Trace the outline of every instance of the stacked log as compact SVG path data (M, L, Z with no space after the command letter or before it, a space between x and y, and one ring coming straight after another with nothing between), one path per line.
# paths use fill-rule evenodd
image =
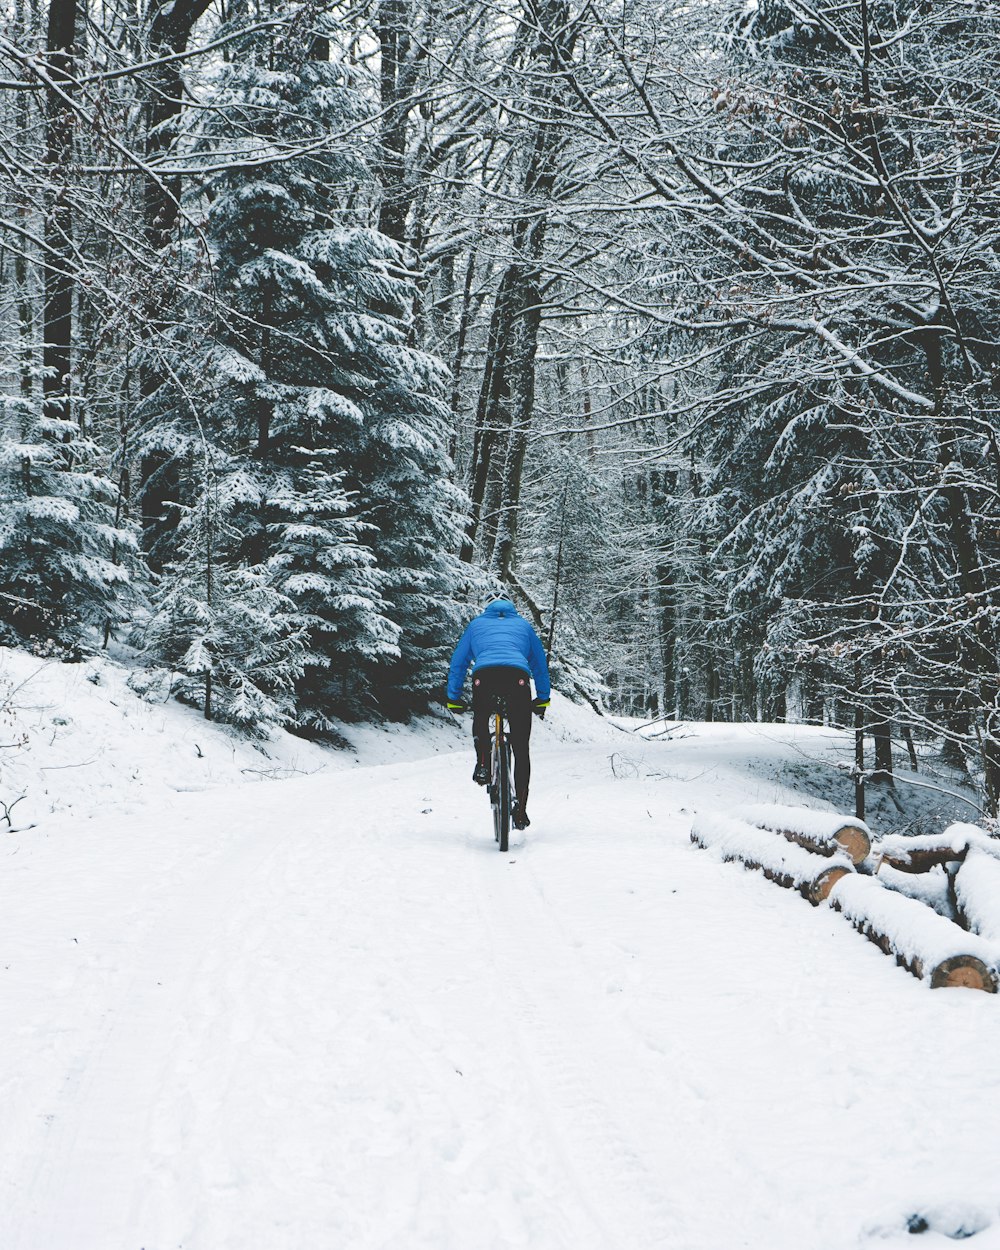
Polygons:
M713 851L722 861L736 861L787 888L794 888L815 905L825 900L899 964L934 988L965 987L997 993L1000 978L1000 844L974 825L953 825L942 834L923 837L887 837L877 844L872 859L889 880L858 874L854 868L872 854L871 831L862 821L800 807L754 806L738 809L736 815L702 814L692 824L691 839L696 845ZM927 880L925 888L918 888L914 874L926 874L941 865L947 877L947 898Z
M971 839L985 836L978 827L962 824L957 824L949 827L944 833L938 834L913 836L905 835L889 835L879 841L876 848L877 870L884 863L899 871L911 874L922 874L938 866L961 863L965 859Z
M1000 947L975 934L971 934L916 900L886 888L875 878L856 875L836 883L830 895L830 905L845 916L857 929L916 976L929 982L932 988L953 987L974 988L996 993L998 986L996 966L1000 957Z
M770 880L786 888L794 888L815 906L826 899L834 885L845 875L854 872L853 864L844 857L831 862L830 856L815 853L798 844L777 838L773 832L753 825L744 820L716 814L706 814L696 818L692 826L691 839L698 846L715 851L723 861L740 861L745 867L759 871Z
M803 807L768 805L753 805L736 810L737 817L759 827L771 830L817 854L827 856L845 854L856 866L868 857L871 849L871 832L865 822L853 818Z

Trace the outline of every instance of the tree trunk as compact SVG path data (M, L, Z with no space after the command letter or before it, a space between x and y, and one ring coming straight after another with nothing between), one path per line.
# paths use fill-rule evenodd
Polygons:
M902 730L910 764L910 770L915 773L919 771L918 758L911 730L909 725L904 724Z
M511 272L509 268L504 274L496 293L487 340L486 359L479 397L469 479L471 506L470 518L460 556L467 562L472 561L484 516L488 485L493 469L493 452L499 436L501 404L506 397L507 375L507 356L509 348L512 302L510 290Z
M408 14L405 0L380 0L377 33L381 53L380 80L382 121L381 126L381 169L382 199L379 212L379 231L401 245L406 243L406 225L412 198L412 188L407 186L406 155L407 121L410 104L410 76L407 63L410 46Z
M855 756L854 767L855 791L855 814L857 819L863 821L865 817L865 778L864 741L864 710L858 705L855 710Z
M845 877L855 875L853 866L845 862L831 862L829 857L814 854L804 847L788 847L781 835L749 825L737 818L696 818L692 825L690 837L694 844L703 848L713 847L724 861L742 863L745 867L762 872L766 878L783 887L796 889L814 905L826 899L835 885Z
M139 487L144 544L154 570L161 565L155 554L158 542L176 528L179 513L172 505L177 501L180 485L173 460L158 454L142 458ZM147 78L145 154L149 161L169 149L174 139L173 124L184 108L183 61L163 59ZM147 13L146 52L150 59L167 58L186 50L194 25L208 9L211 0L152 0ZM175 178L161 179L149 174L143 182L144 228L148 245L156 252L162 252L173 239L180 209L181 179ZM156 281L143 311L153 333L164 312L164 293ZM160 371L149 361L140 370L139 391L142 396L153 395L163 381Z
M884 710L876 707L875 720L871 727L874 744L874 766L873 779L890 785L894 785L891 731L891 724Z
M671 577L672 567L664 557L661 548L660 557L653 562L654 599L658 622L659 657L662 687L665 692L673 688L676 662L678 606L677 593ZM650 474L650 490L651 520L655 522L671 510L672 497L677 492L677 474L654 470ZM662 714L667 715L667 699L665 694Z
M150 74L147 87L145 156L153 159L170 148L174 140L173 124L184 109L183 60L162 60ZM148 11L147 52L151 59L171 57L186 50L195 25L209 8L210 0L151 0ZM159 179L149 175L144 186L144 214L147 239L156 250L160 250L171 241L179 213L181 186L180 178Z
M452 362L452 386L450 398L450 408L452 416L452 433L449 448L450 457L454 465L458 453L457 436L457 424L461 398L461 385L471 308L471 296L475 267L475 253L470 253L467 263L457 329L455 350Z
M51 83L46 87L45 102L46 162L55 191L45 216L44 237L44 303L43 392L45 417L56 421L67 416L71 386L74 279L72 275L73 217L69 194L73 156L73 115L69 102L74 93L73 69L77 15L77 0L50 0L47 30L47 66Z
M16 314L19 343L20 396L30 402L34 393L33 377L35 358L35 311L29 287L29 269L27 259L20 248L14 255L14 274L16 294ZM28 92L19 92L16 104L17 125L21 134L28 134L30 125L30 112ZM15 199L17 216L22 229L28 230L30 193L25 189L18 192ZM18 32L26 30L25 17L21 0L16 0L15 17ZM23 426L17 431L19 440L24 441L27 432Z
M519 281L521 304L515 327L515 340L512 365L510 432L501 481L496 533L490 563L504 581L511 575L517 532L523 469L534 408L536 362L541 316L540 296L537 271Z
M795 829L775 828L779 822L775 821L768 826L787 840L795 843L817 854L829 857L841 852L845 853L856 867L867 857L871 850L871 840L869 834L856 826L847 823L824 838L811 833L805 833Z
M570 41L565 35L568 12L563 0L547 0L536 8L530 1L525 4L526 29L538 34L532 45L529 103L533 133L525 161L524 208L512 227L512 260L501 279L496 298L478 411L471 477L472 515L461 557L471 561L477 542L486 565L507 579L513 568L524 461L534 408L536 359L542 314L542 262L563 134L554 105L558 66L568 54ZM494 463L499 441L502 447L499 464Z
M960 705L953 697L946 692L941 699L941 715L945 728L940 757L942 763L968 775L968 765L963 745L969 742L971 737L971 720L968 710Z

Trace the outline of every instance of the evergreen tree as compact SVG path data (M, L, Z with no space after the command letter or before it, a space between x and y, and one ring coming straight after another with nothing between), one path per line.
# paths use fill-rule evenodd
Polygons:
M267 561L308 624L312 662L301 690L304 720L321 725L331 714L371 700L390 714L414 708L435 689L458 618L454 597L461 569L450 553L458 546L462 498L451 484L446 444L448 412L442 401L444 368L410 343L414 286L399 245L360 223L352 192L366 173L353 153L328 143L260 172L237 167L210 181L209 233L217 259L217 290L223 309L214 334L231 384L219 386L208 422L261 484L262 505L234 519L243 531L246 558ZM358 116L358 103L337 66L290 53L266 68L250 61L225 69L205 148L243 143L255 154L337 133Z
M51 643L71 652L94 641L92 630L112 630L128 617L135 605L133 576L137 543L135 531L116 516L117 489L100 468L101 451L73 420L39 413L31 401L6 399L0 419L0 620L0 637L38 645Z
M380 589L383 579L379 576L371 550L362 541L366 526L353 515L353 500L341 487L342 476L332 466L337 453L320 451L302 453L302 464L279 475L267 504L269 549L267 567L273 584L288 598L306 642L304 670L297 684L299 725L319 731L330 730L332 713L348 714L356 689L359 664L378 664L398 654L398 631L386 615Z
M188 468L188 480L195 479L194 504L181 508L175 558L164 567L154 594L153 611L138 633L146 654L170 671L171 692L183 701L202 707L205 717L237 725L251 733L264 733L272 726L295 722L295 685L308 661L303 632L290 599L275 587L270 568L238 561L239 536L230 519L256 495L255 486L226 455L208 450Z

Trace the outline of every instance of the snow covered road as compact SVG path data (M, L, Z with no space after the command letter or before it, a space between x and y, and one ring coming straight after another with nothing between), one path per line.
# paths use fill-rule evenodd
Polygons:
M613 764L611 732L590 744L538 739L531 828L498 855L483 794L470 784L468 752L178 797L151 809L6 836L0 845L0 1246L5 1250L642 1250L825 1250L914 1244L906 1221L931 1223L918 1245L952 1245L940 1232L981 1227L975 1247L1000 1246L1000 1003L990 995L928 989L899 970L835 916L690 846L690 810L759 797L717 764L741 744L692 740L646 746L638 765Z

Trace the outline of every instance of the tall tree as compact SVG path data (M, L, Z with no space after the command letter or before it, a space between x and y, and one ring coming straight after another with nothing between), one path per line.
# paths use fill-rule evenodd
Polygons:
M74 118L72 105L75 92L74 62L76 54L77 0L50 0L46 36L45 107L46 163L49 185L44 237L44 312L43 385L46 417L56 422L68 414L71 391L74 286L73 193Z

